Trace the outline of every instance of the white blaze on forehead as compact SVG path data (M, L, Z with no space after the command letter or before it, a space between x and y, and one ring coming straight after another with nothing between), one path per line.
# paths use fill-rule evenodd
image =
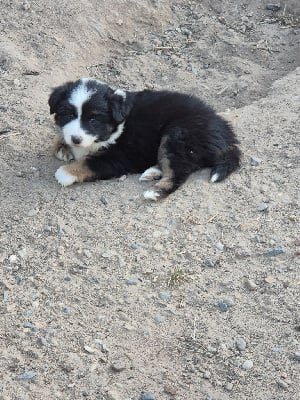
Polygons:
M71 146L73 145L72 136L76 136L81 138L81 146L84 147L90 146L95 140L95 136L87 135L84 129L82 129L80 121L82 113L82 107L91 97L95 93L95 89L89 89L87 85L90 80L91 79L85 78L80 80L80 84L73 90L70 96L69 103L75 107L77 112L77 117L65 125L62 130L63 130L64 139L67 144Z
M75 107L76 107L78 114L78 119L80 116L82 111L82 107L84 103L88 101L95 92L94 90L88 89L86 84L88 80L81 80L82 83L77 87L74 90L71 94L69 102Z

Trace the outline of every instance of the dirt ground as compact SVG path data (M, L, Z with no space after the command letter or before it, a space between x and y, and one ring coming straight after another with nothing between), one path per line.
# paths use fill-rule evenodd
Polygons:
M297 189L299 182L300 50L299 1L283 1L279 10L266 10L267 1L221 1L129 0L19 1L1 0L0 81L0 164L1 168L0 283L0 400L80 399L103 400L273 400L298 399L300 390L300 336L299 215ZM220 184L207 183L208 171L196 172L180 189L161 202L147 203L141 194L149 184L139 183L138 176L60 188L53 175L61 163L52 156L51 146L56 133L47 102L52 87L83 76L96 77L119 89L168 88L198 95L231 120L241 144L243 160L241 169Z

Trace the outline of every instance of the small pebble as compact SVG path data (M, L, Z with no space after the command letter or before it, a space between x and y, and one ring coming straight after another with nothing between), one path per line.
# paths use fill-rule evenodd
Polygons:
M95 349L94 349L89 346L85 345L84 348L84 349L87 353L91 354L95 353Z
M295 359L293 360L300 361L300 352L295 352L293 358Z
M242 369L247 370L249 370L253 368L253 362L250 360L246 360L242 365Z
M103 205L107 205L108 203L105 197L103 195L102 197L101 195L100 200Z
M263 203L260 203L257 209L257 211L261 212L265 212L268 208L268 205L266 203L262 202Z
M161 316L157 316L154 318L155 322L159 324L164 322L165 321L165 317Z
M32 371L27 371L22 374L16 376L15 379L17 381L27 381L32 379L36 377L36 372L31 370Z
M280 379L280 380L277 381L278 386L283 389L286 390L288 389L288 383L285 381Z
M214 266L214 264L212 260L208 258L206 258L203 262L203 266L209 268L213 268Z
M229 307L228 306L227 304L223 302L220 302L219 301L218 306L221 312L227 312Z
M172 297L171 296L168 292L160 292L159 295L160 299L167 301L168 300Z
M18 257L15 255L11 255L9 258L9 262L13 264L17 263L18 261Z
M28 1L25 1L24 3L23 1L22 8L24 11L28 11L30 9L31 5Z
M228 391L232 391L233 387L233 384L230 382L229 382L225 385L225 389Z
M121 360L116 360L118 361L114 361L111 365L112 370L116 372L120 372L126 369L126 363Z
M131 278L127 280L126 283L127 285L131 286L136 285L140 282L138 278Z
M247 345L244 339L240 337L237 337L235 341L236 346L239 351L245 351Z
M278 11L281 9L281 5L279 4L275 4L269 3L271 4L266 4L265 7L266 10L277 12Z
M220 242L218 242L215 246L218 250L223 251L224 249L224 245Z
M27 216L32 217L38 214L39 210L37 209L32 209L28 211Z
M47 340L43 337L41 337L38 341L38 343L42 346L46 346L48 344Z
M253 166L258 166L261 162L261 160L257 158L253 157L251 157L250 160L250 165Z
M145 392L141 394L140 400L155 400L155 397L153 393L151 392Z
M211 377L211 373L209 371L205 371L203 375L204 379L210 379Z
M231 298L227 298L222 301L226 304L227 304L228 307L230 307L234 306L235 303L233 299Z
M257 290L258 287L254 281L250 279L246 279L245 281L245 285L248 290L253 291Z
M273 257L283 253L284 251L283 247L280 245L272 249L265 253L265 255L269 257Z
M281 347L276 347L272 348L272 351L275 353L282 353L282 351L283 351Z

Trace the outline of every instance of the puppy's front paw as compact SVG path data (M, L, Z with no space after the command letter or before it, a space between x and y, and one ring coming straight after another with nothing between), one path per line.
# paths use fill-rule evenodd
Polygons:
M61 139L62 138L57 138L57 139L54 144L54 147L53 152L55 157L62 161L66 161L66 162L74 159L74 157L69 146L64 143Z
M66 170L64 166L60 166L62 167L58 168L55 174L55 177L59 184L65 187L68 186L69 186L78 181L78 180L77 176L72 175L68 172Z

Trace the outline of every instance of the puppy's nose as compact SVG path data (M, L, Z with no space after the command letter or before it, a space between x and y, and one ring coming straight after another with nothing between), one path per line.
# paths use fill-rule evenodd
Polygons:
M80 144L82 140L81 137L77 136L71 136L71 139L73 143L78 145L79 144Z

